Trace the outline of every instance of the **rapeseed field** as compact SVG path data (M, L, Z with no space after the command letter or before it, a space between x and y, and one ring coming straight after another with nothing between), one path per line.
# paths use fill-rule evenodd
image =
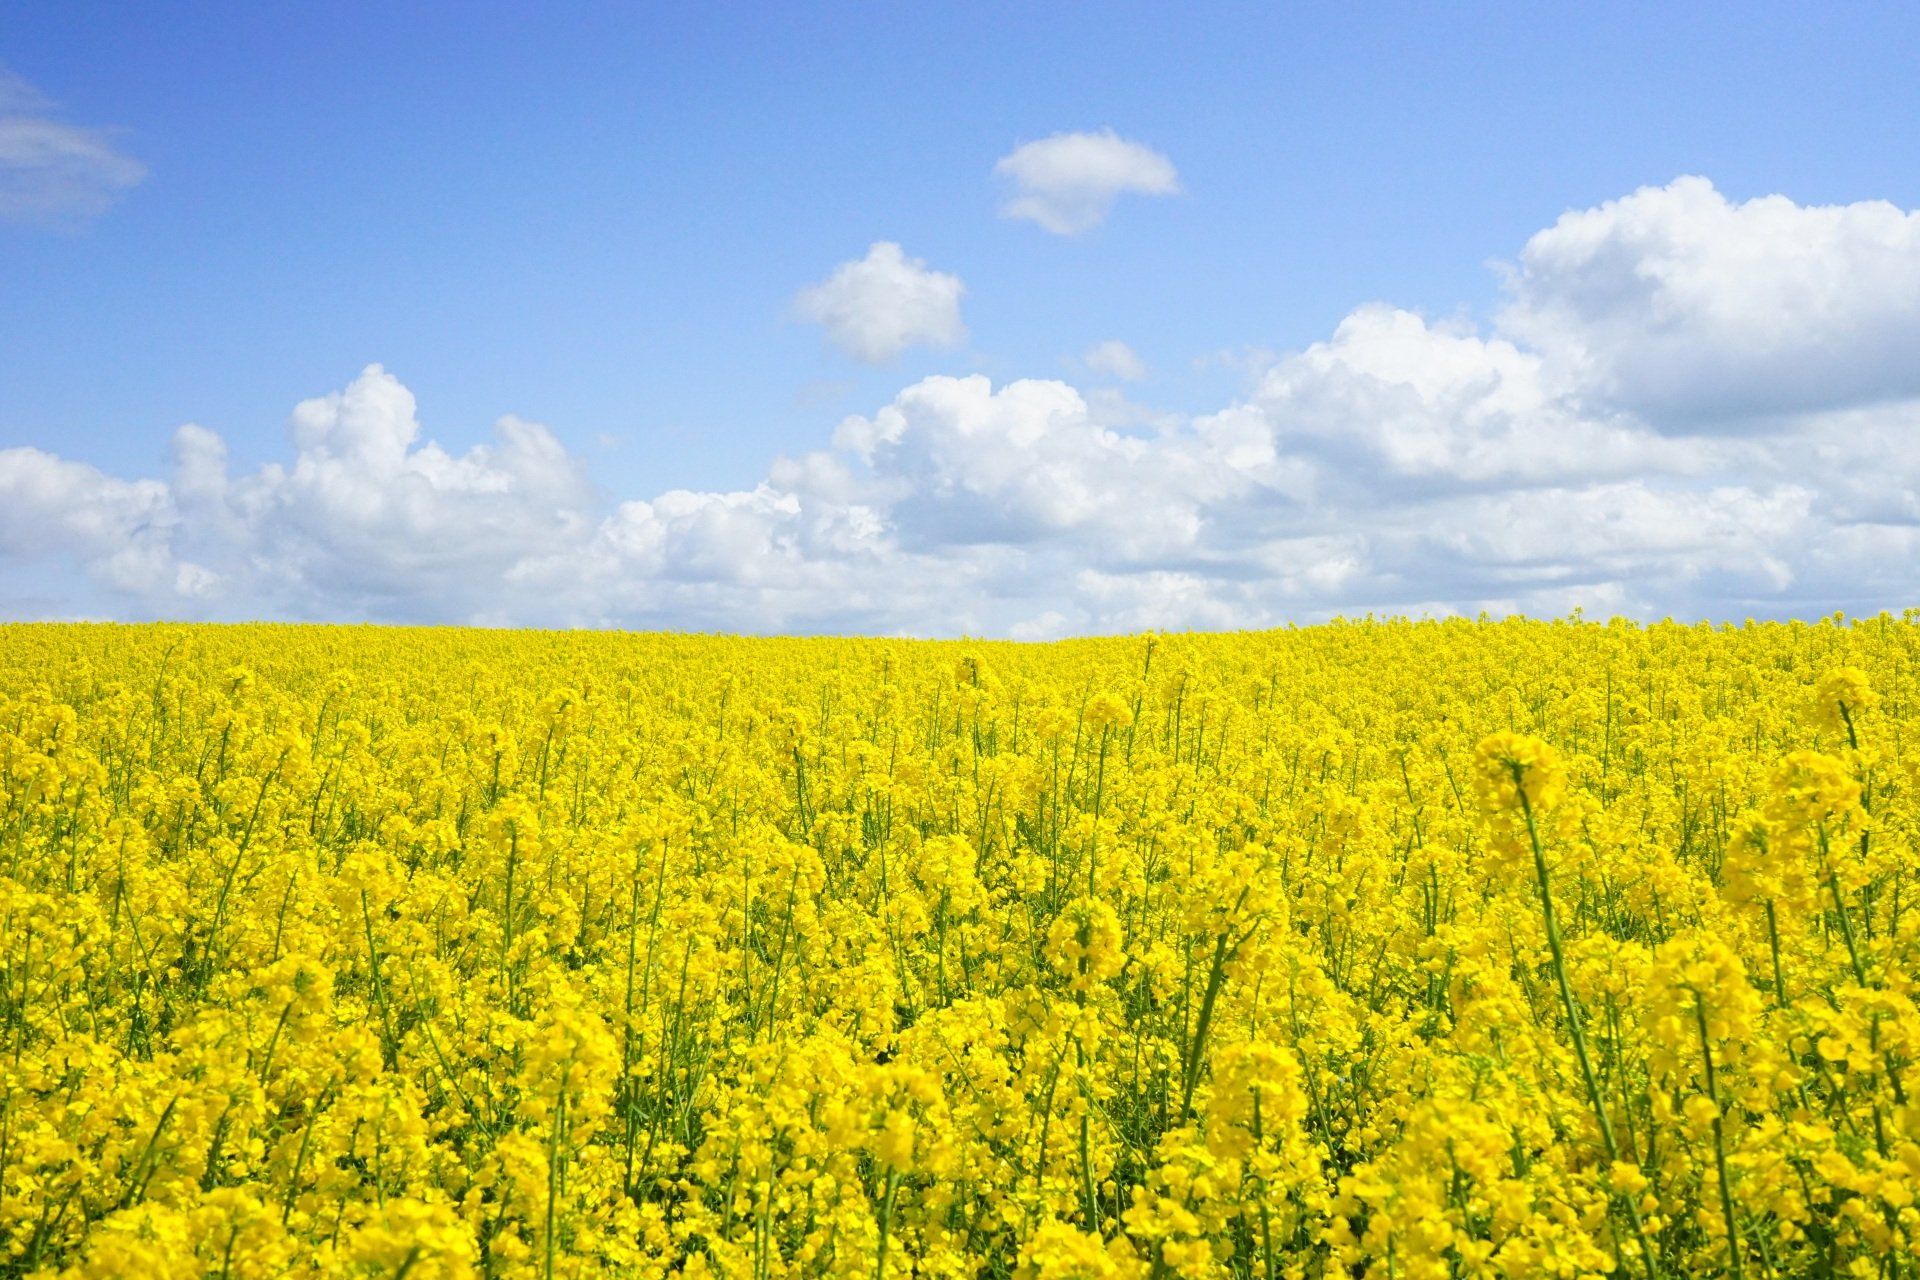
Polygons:
M1257 634L1138 636L1043 645L261 626L0 627L0 1275L44 1277L997 1277L1914 1276L1920 1247L1920 825L1920 627L1914 617L1735 627L1524 622L1357 622Z

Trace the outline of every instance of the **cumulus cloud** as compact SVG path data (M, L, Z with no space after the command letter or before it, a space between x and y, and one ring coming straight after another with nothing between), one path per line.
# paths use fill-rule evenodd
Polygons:
M1145 363L1127 343L1114 339L1098 343L1083 352L1081 360L1087 369L1098 375L1103 375L1125 382L1138 382L1148 377Z
M960 316L960 301L966 289L958 276L931 270L923 260L908 258L899 244L885 241L873 244L864 258L841 264L826 280L802 290L794 302L798 315L823 327L829 340L851 357L869 363L885 363L913 346L953 347L965 341L968 334Z
M983 375L963 378L931 377L908 388L872 417L851 417L838 430L835 442L867 464L877 499L886 502L897 535L919 550L982 544L1008 546L1065 541L1086 559L1135 561L1190 554L1199 546L1206 506L1260 483L1283 484L1287 477L1278 469L1230 464L1199 430L1185 429L1150 437L1122 434L1098 423L1078 390L1057 381L1020 380L996 391Z
M1739 430L1764 426L1796 413L1920 395L1920 211L1904 211L1884 201L1805 207L1779 195L1732 203L1703 177L1684 177L1587 210L1570 212L1528 240L1510 277L1511 302L1499 319L1502 332L1531 346L1594 400L1632 410L1669 429L1684 430L1715 419Z
M0 68L0 219L29 222L62 223L98 215L146 177L146 167L119 149L107 132L62 121L54 104L23 80Z
M1329 339L1278 361L1263 374L1252 401L1292 448L1327 459L1334 471L1364 476L1374 486L1424 487L1546 481L1573 474L1591 477L1696 470L1709 464L1700 442L1671 441L1626 415L1594 413L1557 387L1539 355L1457 323L1434 325L1408 311L1373 303L1348 314Z
M1523 611L1731 617L1903 608L1920 595L1920 395L1865 377L1850 351L1802 341L1795 399L1703 415L1726 368L1703 356L1700 388L1673 374L1662 400L1635 397L1633 333L1605 345L1617 294L1563 290L1556 325L1534 330L1546 259L1524 254L1512 306L1490 329L1377 304L1356 308L1324 340L1250 368L1244 393L1209 414L1151 413L1057 380L928 376L842 424L820 447L772 461L758 485L727 492L676 491L622 500L590 484L584 463L544 426L505 416L490 442L455 454L427 437L411 392L379 365L292 411L284 459L236 475L221 437L194 425L179 429L166 476L126 479L31 448L0 450L0 609L44 614L48 576L78 571L108 611L127 616L250 616L1043 637L1147 627L1263 626L1348 613ZM1712 353L1729 340L1721 307L1671 308L1660 341ZM1739 288L1835 333L1854 323L1784 284L1742 281ZM1801 260L1774 244L1766 269L1808 279L1830 266L1832 238L1804 237ZM1627 238L1655 263L1618 266L1620 279L1658 277L1664 250ZM1856 305L1886 315L1895 303L1867 292Z
M1119 137L1111 128L1097 132L1065 132L1022 145L996 163L995 173L1012 184L1013 194L1002 206L1003 216L1033 221L1052 234L1076 235L1103 222L1118 195L1129 193L1154 196L1174 195L1181 190L1175 167L1166 156L1142 144Z
M217 578L207 568L176 556L173 542L180 517L169 486L159 480L122 481L87 465L65 460L28 446L0 450L0 554L11 560L28 561L52 555L72 554L98 584L138 605L205 596L217 585Z

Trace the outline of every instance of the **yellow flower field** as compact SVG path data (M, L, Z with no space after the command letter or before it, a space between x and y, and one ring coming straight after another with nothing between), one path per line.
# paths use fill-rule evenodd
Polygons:
M1353 623L1258 634L1129 637L1037 645L254 626L0 627L0 1276L897 1276L1912 1276L1920 1271L1920 741L1920 627L1909 617L1733 628L1520 622Z

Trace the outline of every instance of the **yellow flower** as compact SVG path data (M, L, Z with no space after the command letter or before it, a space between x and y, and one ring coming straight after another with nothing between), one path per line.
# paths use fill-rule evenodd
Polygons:
M1131 723L1132 715L1125 701L1113 693L1103 692L1091 698L1086 707L1084 720L1088 728L1095 731L1124 728Z
M1045 645L361 628L0 626L0 1274L35 1277L764 1277L1497 1277L1671 1274L1881 1274L1920 1254L1920 1017L1912 975L1920 970L1920 712L1905 695L1920 662L1920 610L1901 619L1742 626L1370 620L1252 634L1123 636Z
M1872 688L1867 674L1858 667L1844 666L1830 671L1815 684L1812 700L1812 719L1815 727L1851 739L1858 733L1863 717L1874 710L1880 700Z
M1525 804L1536 814L1543 814L1559 803L1567 791L1566 772L1555 750L1538 738L1505 731L1483 739L1476 749L1474 778L1475 792L1483 810L1490 815L1510 813Z
M1118 916L1104 899L1082 897L1070 902L1053 923L1048 932L1048 945L1054 967L1069 979L1069 990L1085 992L1119 973L1125 959Z

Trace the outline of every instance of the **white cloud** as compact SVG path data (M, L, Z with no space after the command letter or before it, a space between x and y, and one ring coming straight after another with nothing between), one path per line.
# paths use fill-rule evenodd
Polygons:
M953 347L968 337L958 307L966 289L958 276L934 271L921 259L908 259L897 242L875 242L863 259L843 263L824 281L802 290L794 301L798 315L825 328L828 338L848 355L867 363L884 363L913 346Z
M1733 430L1769 426L1785 415L1920 394L1920 215L1879 200L1838 206L1801 206L1779 194L1733 204L1702 177L1686 177L1565 216L1529 239L1510 278L1511 302L1500 318L1502 332L1533 347L1592 398L1635 411L1672 430L1717 420Z
M1102 223L1116 198L1125 193L1159 196L1178 194L1181 189L1175 168L1165 155L1107 129L1099 132L1065 132L1019 146L996 163L995 172L1013 184L1014 194L1002 205L1002 213L1009 218L1031 220L1054 234L1075 235Z
M1085 399L1067 383L1022 379L995 390L986 377L930 377L908 388L871 418L849 417L836 434L836 442L869 466L877 495L887 502L897 532L913 546L1022 545L1067 539L1081 556L1100 562L1159 558L1193 552L1201 535L1204 505L1263 483L1280 485L1289 478L1265 466L1236 467L1192 428L1153 437L1123 435L1096 422Z
M455 454L426 438L411 392L378 366L292 412L287 459L236 475L218 434L182 426L166 477L125 479L31 448L0 450L0 607L17 613L80 612L48 603L47 581L77 570L95 614L302 617L1041 637L1139 627L1254 626L1364 612L1566 611L1721 617L1904 607L1920 595L1920 399L1885 383L1867 398L1851 353L1808 340L1797 345L1799 406L1701 417L1708 389L1738 354L1706 305L1684 313L1708 380L1659 411L1623 393L1637 333L1608 339L1615 298L1562 290L1554 328L1535 332L1508 317L1490 331L1378 304L1356 308L1325 340L1250 368L1247 393L1210 414L1164 414L1059 381L930 376L842 423L831 442L771 462L761 483L731 492L678 491L621 501L590 484L584 462L542 426L505 416L488 444ZM1831 266L1831 242L1808 236L1801 261L1774 244L1764 269L1799 279ZM1743 296L1793 296L1787 285L1741 280ZM1599 359L1570 359L1565 334L1575 333ZM1641 279L1655 268L1627 262L1618 277Z
M1488 339L1459 324L1433 326L1414 313L1373 303L1346 316L1330 339L1277 362L1264 375L1252 400L1289 447L1330 459L1336 471L1365 476L1369 484L1446 485L1544 481L1575 473L1590 477L1640 474L1649 469L1687 471L1706 465L1702 444L1667 440L1632 418L1585 410L1553 382L1540 357L1501 339Z
M1081 358L1083 364L1094 373L1101 374L1126 382L1144 381L1148 373L1145 363L1129 345L1117 338L1095 344L1084 352Z
M1473 499L1471 518L1435 521L1431 529L1415 534L1458 563L1474 565L1491 580L1550 583L1593 577L1618 582L1667 578L1691 579L1710 572L1746 577L1757 592L1783 589L1793 581L1793 571L1777 553L1790 547L1795 536L1806 534L1810 492L1784 483L1762 491L1735 484L1699 490L1633 481L1527 490Z
M60 121L54 106L26 82L0 68L0 220L58 223L84 219L101 213L146 176L146 167L117 148L107 132Z
M124 481L105 475L89 465L65 460L27 446L0 450L0 558L26 562L50 556L70 556L79 562L96 584L140 607L178 597L191 598L207 596L218 583L212 572L177 555L174 543L179 517L170 487L159 480Z

